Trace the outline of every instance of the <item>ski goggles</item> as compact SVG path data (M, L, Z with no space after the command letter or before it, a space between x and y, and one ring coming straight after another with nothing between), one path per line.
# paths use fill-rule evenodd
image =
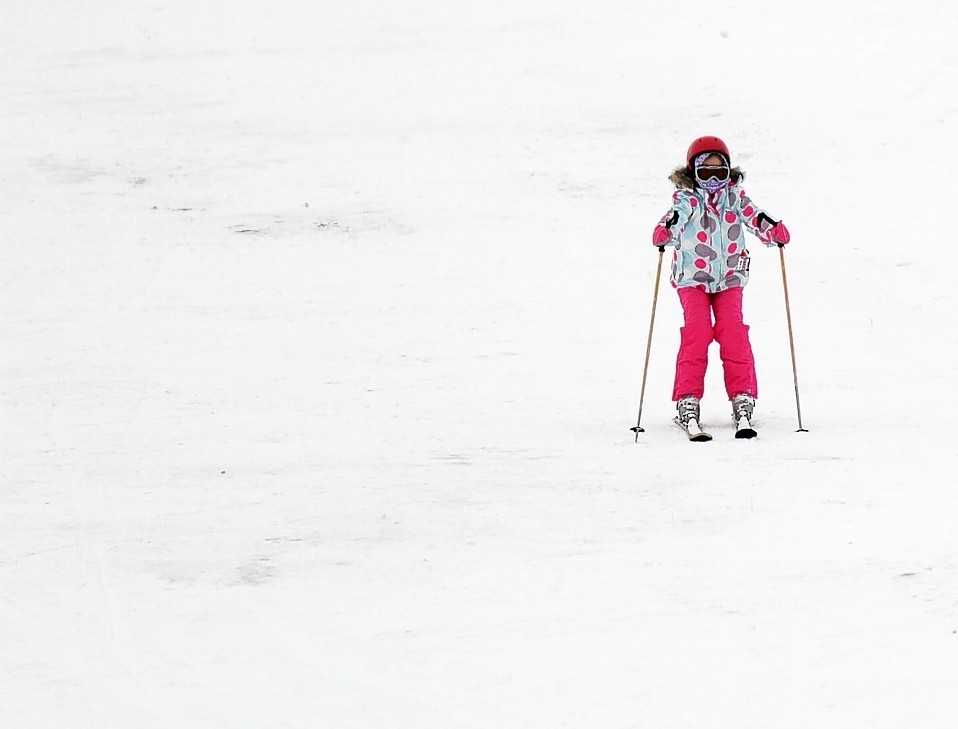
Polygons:
M706 181L712 179L723 181L729 179L730 173L729 167L724 165L704 165L695 167L695 176L698 181Z

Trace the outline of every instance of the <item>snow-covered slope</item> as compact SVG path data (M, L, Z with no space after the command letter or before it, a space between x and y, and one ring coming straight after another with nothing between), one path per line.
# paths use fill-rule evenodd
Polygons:
M240 727L517 727L954 727L958 721L958 539L955 528L954 349L958 295L948 281L949 193L958 105L954 2L656 3L291 2L33 3L14 1L0 26L0 338L0 717L17 728ZM657 257L648 234L671 200L667 175L700 133L727 139L754 198L789 223L788 269L805 433L798 433L778 250L755 246L746 309L760 370L759 440L734 441L715 350L702 416L717 440L692 445L672 426L671 379L681 314L663 275L640 441L632 442Z

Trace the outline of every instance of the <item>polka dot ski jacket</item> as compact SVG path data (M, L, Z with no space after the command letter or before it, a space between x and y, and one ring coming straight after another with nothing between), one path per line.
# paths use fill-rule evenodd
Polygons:
M769 232L777 221L753 202L740 184L743 174L735 167L728 187L712 194L694 186L685 170L677 170L671 179L678 185L673 195L672 207L660 222L669 228L671 239L667 245L674 246L671 281L674 288L699 287L710 293L716 293L733 288L745 286L748 280L749 255L745 246L744 233L745 228L768 246L773 246Z

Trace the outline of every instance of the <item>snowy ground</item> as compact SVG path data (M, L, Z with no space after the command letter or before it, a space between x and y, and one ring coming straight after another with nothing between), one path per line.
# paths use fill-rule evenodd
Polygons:
M958 7L950 0L684 3L340 2L6 2L0 34L0 338L0 724L20 729L373 728L950 727L958 726L958 456L948 431L916 426L919 416L947 424L953 416L958 295L933 247L951 245L949 193L958 107ZM715 350L703 416L717 440L690 445L669 422L679 306L667 285L660 296L641 440L632 442L656 260L648 232L670 203L669 173L695 135L725 136L756 200L788 221L795 242L786 249L806 435L797 429L778 252L756 245L746 305L760 374L760 440L733 440Z

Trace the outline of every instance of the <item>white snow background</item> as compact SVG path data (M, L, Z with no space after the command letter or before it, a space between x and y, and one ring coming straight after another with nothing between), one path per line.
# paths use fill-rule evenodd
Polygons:
M5 0L0 35L0 725L20 729L319 728L323 729L958 727L958 460L952 434L958 294L953 283L955 132L958 115L958 6L951 0L598 2L382 0L328 2ZM794 240L785 250L805 433L798 433L779 253L753 241L753 276L744 300L760 375L759 440L735 441L715 347L702 416L715 441L691 445L672 424L671 383L681 312L663 270L641 437L633 440L657 257L649 231L671 203L668 175L697 135L724 136L755 200L788 223Z

